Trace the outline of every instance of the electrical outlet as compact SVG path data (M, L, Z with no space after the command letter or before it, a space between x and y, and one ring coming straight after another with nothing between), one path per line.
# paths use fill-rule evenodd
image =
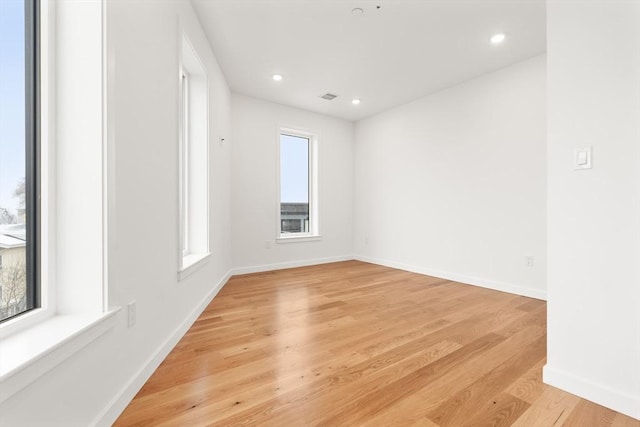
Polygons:
M365 246L368 246L369 244L369 237L367 236L365 236L364 241Z
M266 240L268 241L265 241L265 249L270 249L271 245L271 244L270 240Z
M526 256L525 259L526 267L530 267L528 268L534 267L534 257L532 256Z
M128 315L128 326L129 328L133 327L136 323L137 318L136 307L136 301L134 300L127 305L128 311L127 309Z

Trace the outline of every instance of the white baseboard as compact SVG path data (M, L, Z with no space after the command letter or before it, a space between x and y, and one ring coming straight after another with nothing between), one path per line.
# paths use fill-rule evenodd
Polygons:
M230 270L213 288L204 299L186 318L151 356L147 361L129 381L117 395L109 402L101 413L96 418L92 424L94 426L111 426L124 410L149 378L185 334L208 305L227 282L231 276Z
M352 260L355 258L351 255L345 255L341 256L332 257L311 259L279 263L269 264L247 267L240 267L232 270L232 275L237 275L255 273L264 272L283 269L316 265Z
M415 273L436 277L457 282L486 288L537 299L546 300L546 291L519 286L501 282L463 275L421 267L413 266L393 261L386 260L360 255L355 255L354 259L361 261L385 266Z
M574 375L565 371L552 367L548 364L543 367L543 382L563 390L631 417L640 420L640 396L628 394Z

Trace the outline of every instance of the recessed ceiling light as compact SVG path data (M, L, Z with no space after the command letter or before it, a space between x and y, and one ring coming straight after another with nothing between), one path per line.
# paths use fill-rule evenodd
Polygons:
M352 104L356 105L360 104L361 101L359 101L361 100L356 98L352 100Z
M361 8L356 8L352 9L352 14L356 16L360 16L364 14L364 10Z
M504 33L496 33L498 34L494 34L490 39L490 42L494 44L498 44L503 42L505 40L506 36Z
M283 76L279 74L275 74L272 76L273 80L277 81L281 81L283 78Z

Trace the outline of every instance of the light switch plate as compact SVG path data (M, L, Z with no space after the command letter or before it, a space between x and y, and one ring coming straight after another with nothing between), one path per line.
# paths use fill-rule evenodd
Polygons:
M591 169L592 167L592 147L584 147L582 148L576 148L574 151L574 170Z

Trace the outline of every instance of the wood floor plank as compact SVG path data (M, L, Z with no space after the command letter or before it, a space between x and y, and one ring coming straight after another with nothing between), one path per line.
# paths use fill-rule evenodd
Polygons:
M614 411L591 402L582 399L571 412L569 416L562 426L567 427L610 427L613 423L617 413Z
M546 349L542 341L546 341L546 337L541 337L539 342L532 344L536 351L528 352L523 355L517 354L479 378L475 382L459 391L429 414L429 418L440 426L454 426L461 425L464 421L469 419L484 418L484 416L476 414L482 409L482 405L492 396L504 390L504 385L512 378L521 376L540 361L544 359L546 354ZM513 402L521 400L514 397ZM494 404L499 399L493 399Z
M363 362L353 366L344 366L329 375L324 375L316 379L306 388L309 392L301 393L301 387L292 387L285 392L252 406L250 410L240 414L236 413L213 424L222 426L241 424L245 422L255 425L317 425L318 421L326 416L326 408L330 407L336 410L349 403L348 397L361 395L391 383L408 372L412 372L460 348L456 343L441 342L417 356L406 361L400 360L396 363L388 359L380 359ZM179 420L190 422L191 418Z
M362 426L515 426L640 427L640 422L541 383L541 372L546 356L546 302L356 261L343 262L232 277L135 397L116 422L114 426Z
M541 395L544 390L544 385L542 381L542 371L543 367L546 362L546 358L535 365L527 372L506 388L506 392L517 398L529 403L532 403Z
M619 413L617 413L612 424L612 427L640 427L640 421Z
M465 421L465 425L469 427L503 427L510 426L530 407L529 403L505 393L501 393L484 403L486 404L478 411L476 411L469 419L473 421Z
M571 413L581 400L579 397L570 394L553 387L548 386L539 398L533 403L529 409L512 424L515 427L550 426L563 426Z
M523 348L532 348L532 343L537 341L539 347L544 345L540 331L536 332L535 325L521 330L498 345L474 359L449 371L446 376L432 382L422 389L375 417L376 421L382 424L392 422L400 417L410 424L426 417L433 411L462 389L471 385L475 381L513 356L521 354Z
M455 351L446 357L432 364L423 367L410 374L403 377L381 389L356 399L338 412L333 414L319 425L329 426L344 423L348 425L356 425L392 405L403 398L425 387L429 382L442 377L454 366L459 365L478 354L485 351L501 342L504 338L494 334L487 334Z

